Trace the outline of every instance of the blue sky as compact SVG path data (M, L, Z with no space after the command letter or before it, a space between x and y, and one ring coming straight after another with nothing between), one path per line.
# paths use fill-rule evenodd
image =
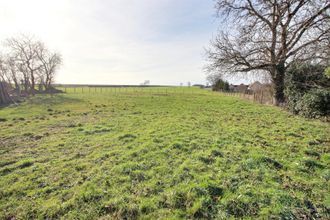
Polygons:
M209 41L216 32L219 24L215 17L214 0L59 0L55 1L49 0L0 0L0 40L22 33L32 34L46 43L52 49L60 52L63 56L64 62L56 78L57 83L124 84L138 84L146 80L150 80L152 84L159 84L178 85L189 81L193 83L205 83L205 75L203 68L205 61L203 48L208 46Z

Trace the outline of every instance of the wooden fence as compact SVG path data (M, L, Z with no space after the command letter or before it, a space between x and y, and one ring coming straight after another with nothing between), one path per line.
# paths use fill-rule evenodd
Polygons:
M234 96L242 98L256 102L262 104L274 105L273 92L270 90L261 90L259 91L252 91L240 92L224 91L220 91L222 94L230 96Z

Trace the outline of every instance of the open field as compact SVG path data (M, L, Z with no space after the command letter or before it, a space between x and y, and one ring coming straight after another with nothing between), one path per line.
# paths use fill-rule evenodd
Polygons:
M37 96L20 105L0 109L0 219L59 219L110 219L114 218L143 219L211 218L224 219L232 218L263 219L270 217L288 219L311 217L330 218L330 124L294 116L278 108L255 104L251 102L194 88L186 89L161 88L137 93L134 89L124 91L106 90L98 93L73 91L55 96Z

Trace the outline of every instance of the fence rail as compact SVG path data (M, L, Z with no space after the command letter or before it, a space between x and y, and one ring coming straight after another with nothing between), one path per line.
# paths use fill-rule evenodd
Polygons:
M259 91L255 92L251 91L247 92L239 92L223 91L219 91L223 94L229 96L234 96L242 98L256 102L262 104L266 104L273 105L274 103L273 95L271 91Z

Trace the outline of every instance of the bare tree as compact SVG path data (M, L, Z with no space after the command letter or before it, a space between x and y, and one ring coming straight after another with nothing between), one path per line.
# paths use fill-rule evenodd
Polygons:
M60 54L58 53L51 52L47 49L43 43L39 42L39 44L37 52L37 56L40 61L42 65L42 66L39 70L39 76L41 80L41 81L44 85L46 91L50 91L52 89L51 86L54 80L55 75L56 71L61 64L62 63L62 59Z
M8 39L5 44L9 50L9 52L7 55L7 60L6 64L10 74L10 82L15 84L16 90L20 92L20 85L23 85L25 93L35 94L36 90L36 85L39 84L39 90L44 87L46 91L51 92L51 86L54 80L55 74L62 61L61 54L49 51L43 43L29 36L21 35L21 36Z
M230 24L232 25L227 27L227 31L221 31L215 39L211 41L211 47L207 52L208 59L210 63L208 67L208 71L221 71L225 74L247 73L252 71L263 71L268 73L271 77L275 92L274 95L276 105L284 102L284 78L287 68L295 61L306 61L328 59L328 53L330 33L330 18L329 14L330 4L330 0L220 0L216 0L216 6L219 16L223 15L223 25Z
M209 74L206 79L207 80L207 84L208 83L211 85L215 85L218 80L223 78L223 75L220 73L216 73L212 74Z
M12 56L15 60L19 70L23 75L25 91L33 94L35 93L36 77L37 72L41 67L41 63L37 56L37 52L39 48L39 43L29 36L21 35L20 37L7 39L6 44L11 50Z

